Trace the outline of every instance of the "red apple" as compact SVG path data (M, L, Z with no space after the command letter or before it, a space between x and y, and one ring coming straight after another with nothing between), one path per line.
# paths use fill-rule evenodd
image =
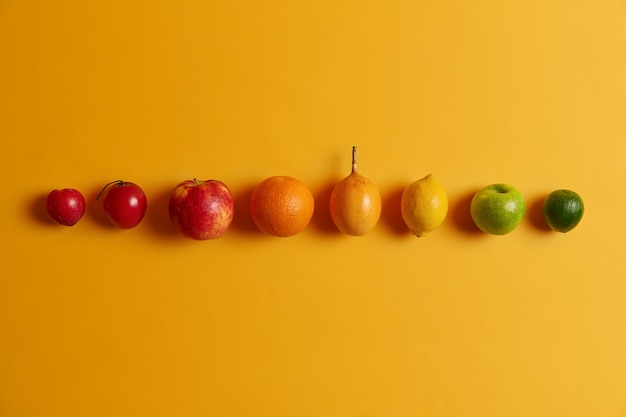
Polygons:
M58 190L52 190L49 194L46 201L46 209L51 219L60 224L68 226L73 226L81 219L85 211L85 200L80 191L70 188Z
M169 216L174 227L187 237L197 240L205 240L218 238L224 234L230 226L234 215L234 202L231 192L223 182L216 180L199 181L195 179L182 182L175 189L169 201Z
M106 185L97 197L98 200L102 195L102 202L104 210L109 220L116 226L123 229L129 229L138 225L142 220L145 214L147 207L147 201L145 193L138 185L131 182L126 182L121 180L117 180Z

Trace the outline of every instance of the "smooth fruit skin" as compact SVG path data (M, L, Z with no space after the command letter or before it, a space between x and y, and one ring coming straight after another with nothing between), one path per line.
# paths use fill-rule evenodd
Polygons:
M570 231L578 225L584 213L584 204L582 199L579 194L571 190L562 189L551 192L544 201L542 209L543 218L548 225L552 230L557 232L566 233Z
M476 193L471 201L470 210L471 217L478 228L487 233L495 235L504 235L513 231L521 222L524 216L526 207L524 198L520 192L514 187L510 185L500 183L487 186Z
M441 225L447 216L448 208L448 198L446 193L442 186L435 179L431 173L423 178L408 185L403 192L401 200L401 213L404 221L415 236L422 237L427 235Z
M169 215L172 225L186 237L196 240L207 240L219 238L227 231L231 224L234 216L234 199L229 189L223 182L216 180L199 181L195 180L187 180L176 186L169 201Z
M339 182L334 188L331 194L330 203L330 209L331 217L336 226L342 233L354 236L363 236L372 230L378 222L380 217L382 204L380 194L374 183L354 170L351 174Z
M61 225L72 226L76 224L84 215L86 205L84 197L80 191L70 188L58 190L52 190L48 195L46 201L46 208L50 218Z
M123 229L129 229L138 225L142 220L145 214L147 207L147 201L146 196L142 189L136 184L129 182L120 182L107 188L103 197L103 205L105 213L111 222L116 226Z

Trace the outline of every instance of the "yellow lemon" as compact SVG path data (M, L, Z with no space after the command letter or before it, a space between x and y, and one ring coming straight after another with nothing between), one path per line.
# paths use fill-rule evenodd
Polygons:
M425 177L408 185L404 191L401 200L401 211L403 219L413 234L419 237L424 236L438 227L442 224L446 217L448 209L448 200L447 195L443 187L430 174Z

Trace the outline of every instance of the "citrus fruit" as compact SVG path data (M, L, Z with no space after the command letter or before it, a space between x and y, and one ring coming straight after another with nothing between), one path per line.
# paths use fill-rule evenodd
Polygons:
M305 229L312 217L314 210L314 198L308 187L298 179L287 176L274 176L264 180L254 188L250 201L250 209L253 220L260 230L270 235L281 237L287 237L295 235Z
M356 236L361 236L366 234L375 227L379 220L381 212L382 203L380 194L374 183L370 180L357 172L356 163L356 147L352 148L352 171L349 175L336 184L331 194L330 203L331 218L339 230L346 234Z
M434 178L431 173L423 178L408 185L402 194L401 203L401 213L404 221L414 235L418 237L424 236L441 225L446 217L448 209L448 200L447 195L444 189Z
M560 189L550 193L545 200L543 206L543 215L544 219L550 228L555 231L565 233L571 230L578 225L584 213L584 205L581 197L576 192L565 189Z

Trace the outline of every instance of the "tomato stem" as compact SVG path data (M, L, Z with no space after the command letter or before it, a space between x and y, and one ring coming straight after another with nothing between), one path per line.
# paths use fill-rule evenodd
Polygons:
M106 189L110 186L114 184L122 185L124 182L123 180L115 180L117 181L113 181L105 185L98 195L96 199L96 200L100 200L99 199Z

